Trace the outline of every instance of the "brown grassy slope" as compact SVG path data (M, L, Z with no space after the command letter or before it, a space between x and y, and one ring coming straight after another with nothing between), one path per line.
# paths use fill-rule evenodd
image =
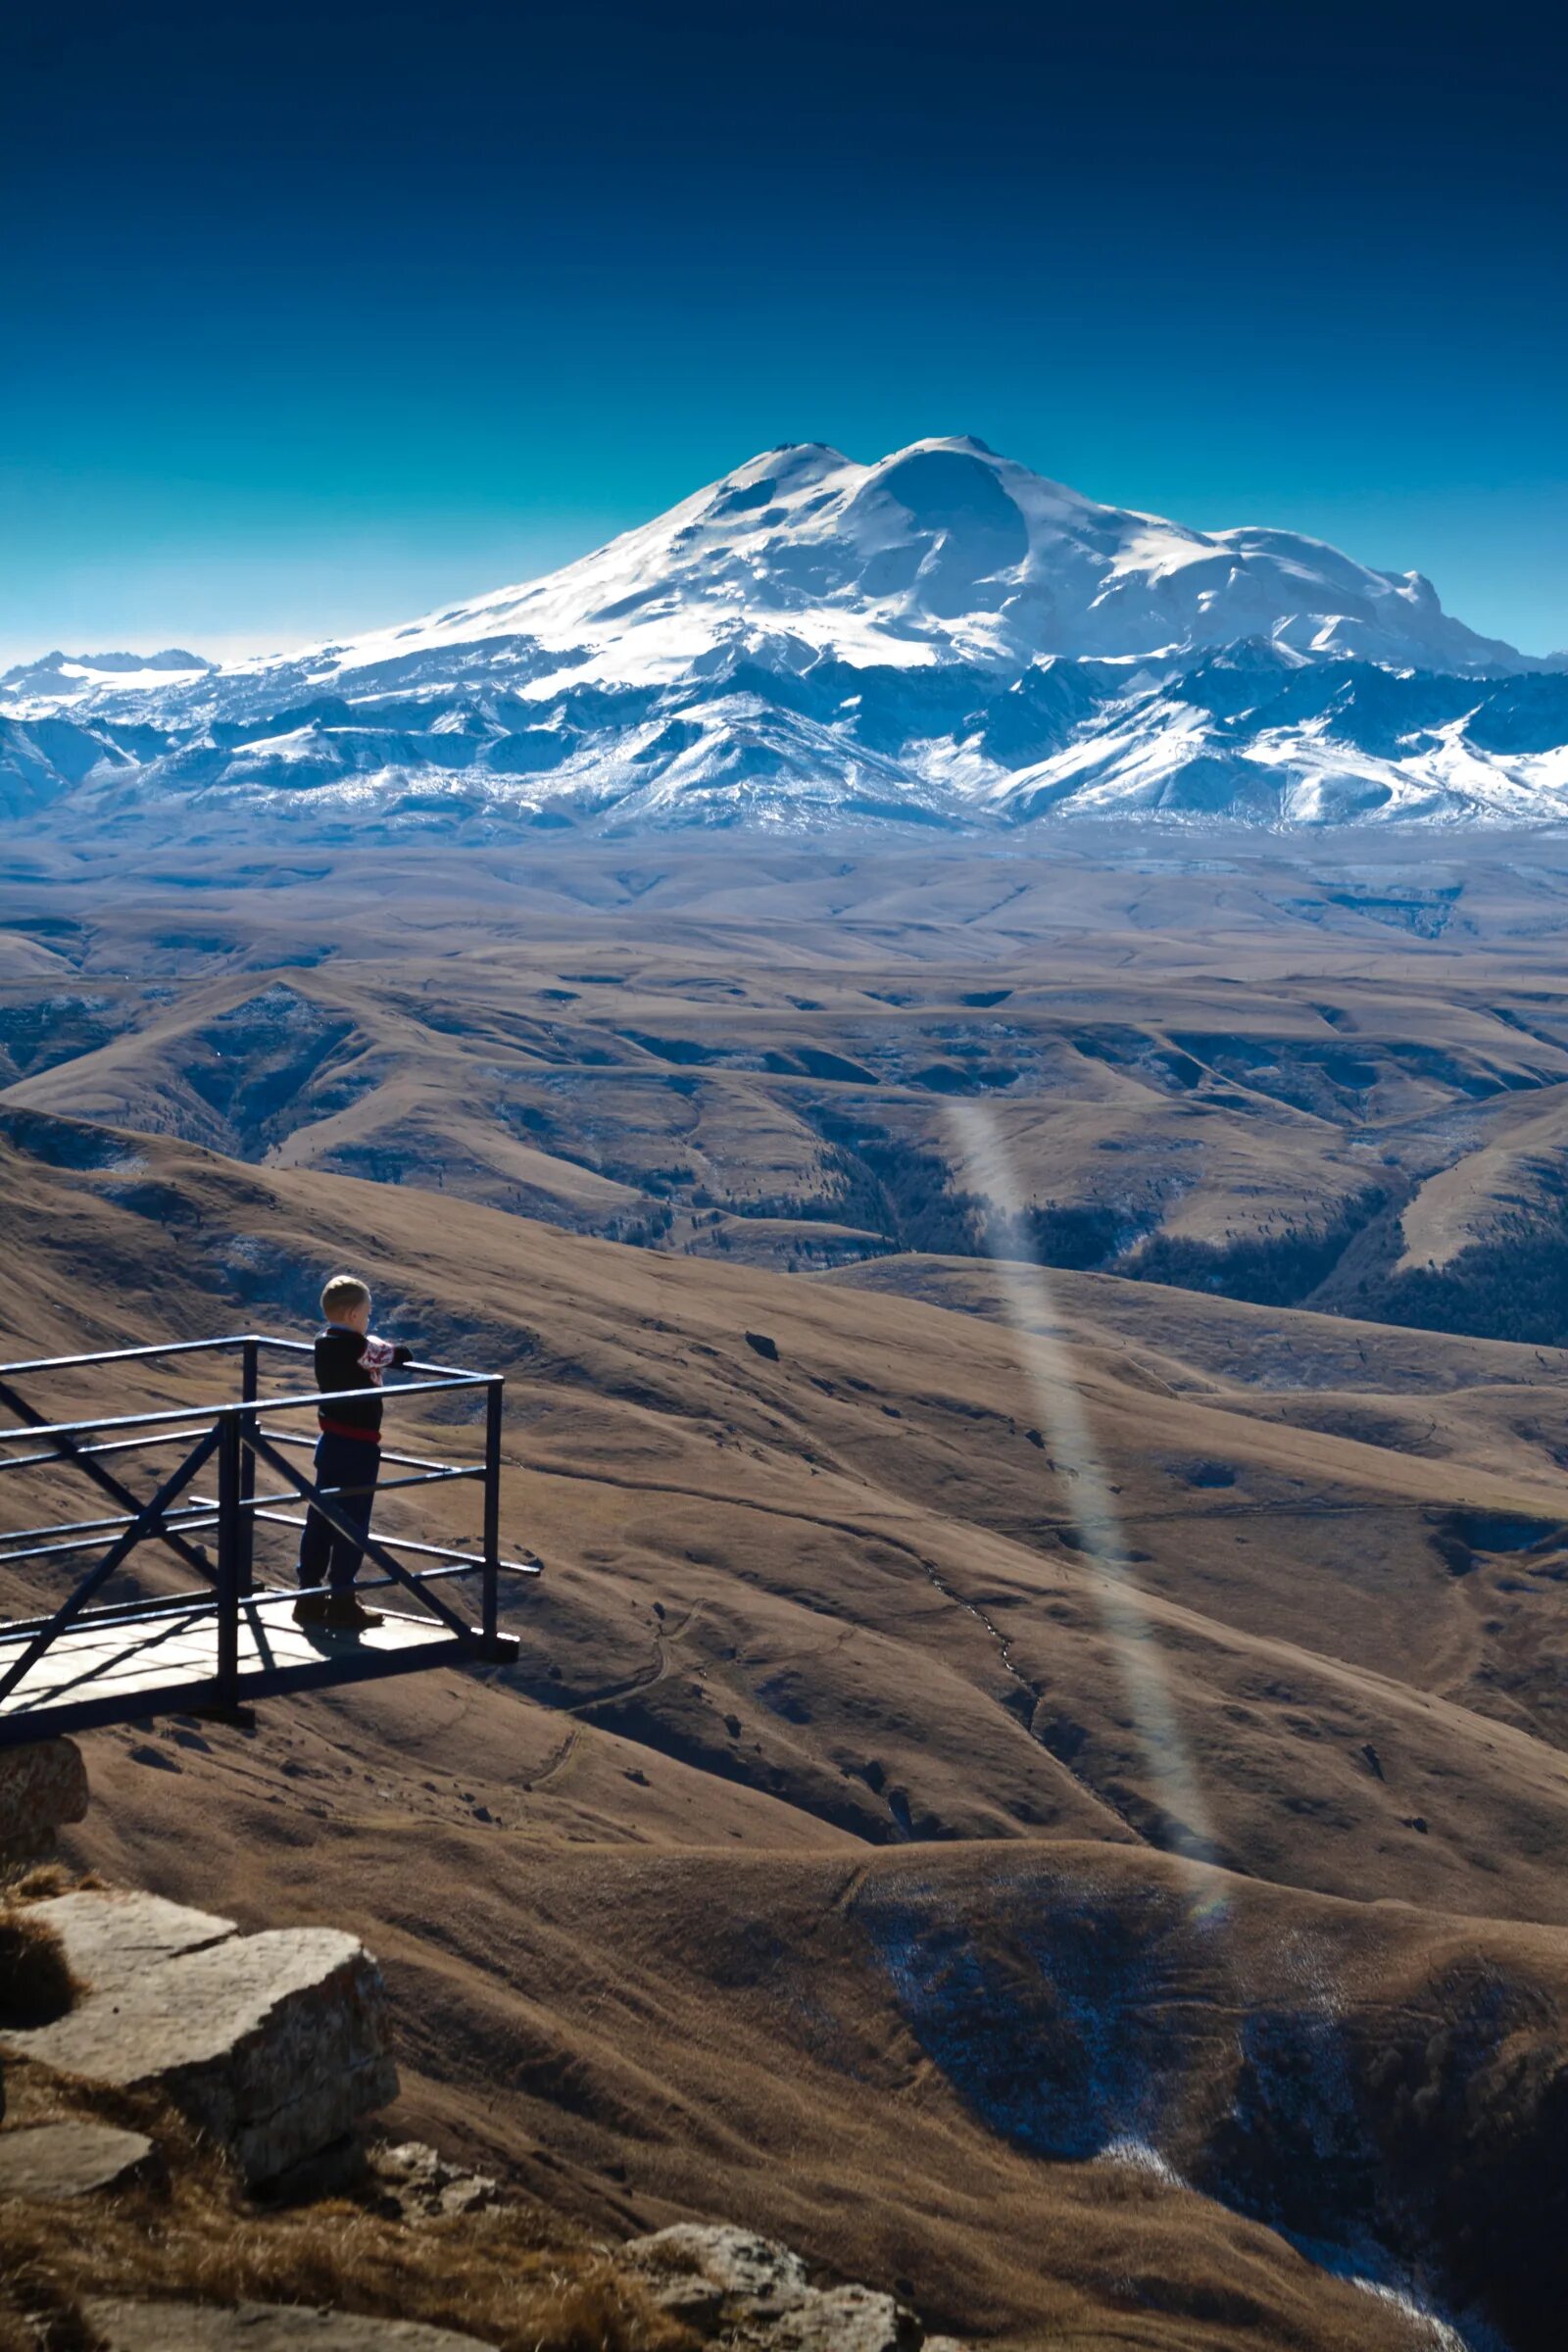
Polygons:
M1230 1568L1211 1550L1197 1572L1225 1594L1218 1613L1265 1628L1298 1624L1311 1644L1388 1664L1393 1672L1565 1745L1565 1577L1562 1468L1568 1449L1568 1356L1560 1350L1473 1340L1208 1298L1161 1286L1054 1269L1026 1276L980 1261L898 1255L828 1276L834 1287L923 1300L1007 1325L1015 1315L1060 1337L1075 1361L1116 1349L1122 1370L1236 1419L1236 1429L1210 1419L1213 1454L1164 1466L1193 1487L1191 1521L1230 1533ZM1293 1484L1275 1474L1296 1447L1270 1430L1310 1432L1350 1445L1362 1464L1380 1452L1394 1491L1349 1497L1317 1481ZM1190 1554L1172 1557L1160 1526L1174 1507L1135 1456L1127 1483L1143 1494L1123 1507L1124 1533L1151 1553L1141 1572L1162 1590L1187 1590L1195 1570ZM1250 1512L1280 1531L1287 1516L1303 1519L1292 1542L1300 1572L1284 1589L1243 1555L1266 1534L1247 1530ZM1419 1505L1398 1485L1410 1460L1445 1463L1453 1503ZM1498 1476L1513 1484L1514 1508L1496 1508Z
M360 1928L392 1968L413 2120L512 2161L523 2179L605 2220L699 2211L758 2221L848 2274L909 2280L924 2307L1022 2345L1060 2326L1074 2344L1384 2346L1410 2342L1408 2324L1300 2260L1265 2223L1028 2135L896 1965L890 1915L954 1891L922 1944L944 1969L979 1951L982 2017L1021 2022L1001 2079L1054 2079L1062 2021L1038 2012L1042 1963L1018 1924L1094 1914L1112 1952L1170 1902L1168 1781L1144 1749L1103 1608L1110 1569L1081 1547L1067 1467L1034 1442L1010 1336L974 1314L619 1250L482 1211L300 1171L246 1170L162 1140L124 1147L41 1123L5 1164L14 1279L6 1352L302 1313L322 1261L362 1257L409 1329L512 1375L507 1525L544 1549L553 1573L515 1611L524 1662L502 1676L435 1676L270 1710L252 1740L194 1725L91 1739L96 1804L80 1848L121 1875L258 1919L335 1918ZM1231 1396L1172 1393L1106 1321L1076 1352L1093 1424L1146 1559L1133 1562L1217 1849L1277 1888L1232 1888L1220 1930L1173 1927L1152 1980L1124 1970L1114 2012L1087 2036L1137 2053L1131 2080L1160 2084L1161 2116L1079 2102L1105 2132L1158 2124L1211 2188L1262 2203L1281 2160L1219 2145L1189 2091L1219 2060L1159 2022L1208 2010L1234 2069L1259 2020L1363 2005L1380 2048L1428 2048L1429 1945L1533 2015L1549 2081L1560 1946L1552 1935L1365 1908L1390 1894L1458 1912L1557 1919L1568 1775L1545 1740L1445 1695L1492 1638L1431 1538L1452 1509L1540 1510L1544 1481L1526 1464L1495 1473L1250 1417ZM915 1837L954 1846L881 1858L858 1893L866 1847ZM1190 1466L1224 1453L1243 1492L1193 1486ZM1070 1903L1040 1873L1057 1850L1082 1879ZM1345 1539L1382 1514L1393 1532L1357 1553ZM1424 2180L1410 2193L1429 2218L1444 2192ZM1359 1899L1344 1914L1304 1887Z
M927 954L964 942L981 964L1027 939L1080 956L1107 944L1127 972L1168 959L1173 941L1200 970L1217 938L1234 939L1275 969L1352 972L1374 956L1416 975L1480 947L1502 961L1530 958L1568 911L1568 857L1542 829L1455 839L1399 832L1289 839L1209 827L1198 841L1095 823L1002 846L915 841L877 829L817 841L725 834L589 842L497 837L484 851L428 837L396 846L349 841L269 845L269 855L236 868L231 835L176 853L112 840L96 848L10 841L9 934L66 966L110 971L135 947L157 946L171 969L227 954L269 963L305 954L326 934L359 947L472 952L476 933L520 944L539 937L606 950L633 935L643 947L689 955L701 940L752 934L785 961L793 940L831 968L855 961L862 933L914 965Z
M1494 1239L1525 1197L1531 1230L1554 1227L1549 1147L1568 1065L1568 1022L1556 974L1562 900L1550 857L1522 878L1505 844L1455 870L1439 855L1223 844L1227 857L1129 853L1099 836L1091 854L1058 837L1050 861L955 852L941 859L695 843L463 853L328 853L241 881L191 862L200 897L157 868L128 909L119 869L16 891L57 955L46 976L29 954L0 996L0 1044L21 1023L14 1102L181 1135L222 1150L430 1187L600 1229L647 1200L675 1200L678 1244L710 1248L694 1196L719 1206L731 1250L765 1259L778 1249L756 1212L782 1205L820 1249L823 1216L920 1248L956 1248L962 1203L933 1212L927 1175L958 1167L948 1094L957 1085L982 1102L1037 1203L1076 1223L1053 1247L1085 1263L1129 1247L1270 1249L1385 1212L1371 1269L1381 1283L1403 1253ZM246 1024L246 1000L282 990L299 1035L280 1048L276 1011ZM63 1044L38 1049L37 1022L53 1023ZM64 975L99 1006L73 1009Z
M166 1280L119 1302L126 1320L193 1329L222 1281L300 1298L322 1262L366 1253L396 1282L406 1326L512 1372L508 1523L555 1564L541 1592L521 1604L518 1690L861 1837L1094 1835L1209 1845L1237 1868L1365 1898L1392 1893L1465 1909L1557 1918L1568 1767L1501 1682L1518 1634L1494 1633L1487 1576L1459 1576L1437 1540L1456 1511L1543 1516L1556 1496L1545 1476L1417 1456L1169 1395L1108 1344L1074 1358L1134 1561L1099 1563L1075 1521L1072 1464L1055 1460L1005 1331L908 1302L621 1251L450 1202L433 1224L420 1198L300 1174L239 1172L183 1148L151 1144L141 1174L80 1174L15 1161L17 1196L37 1185L38 1282L147 1280L148 1206L182 1212ZM1170 1783L1130 1719L1113 1603L1130 1574L1141 1592L1207 1822L1168 1821ZM1553 1582L1515 1597L1545 1637L1561 1612ZM1194 1486L1192 1469L1219 1457L1236 1471L1232 1488ZM777 1364L747 1347L748 1329L780 1341Z
M743 981L729 979L731 958L698 953L696 973L658 966L564 985L536 952L393 963L342 959L314 972L227 972L153 999L106 1043L27 1071L5 1091L21 1106L169 1134L250 1157L411 1183L570 1222L607 1223L634 1198L627 1187L675 1182L746 1220L773 1205L786 1209L841 1203L849 1223L918 1218L913 1202L849 1184L822 1126L847 1123L880 1148L952 1165L956 1159L945 1096L977 1074L1008 1150L1047 1199L1094 1203L1109 1180L1174 1233L1214 1239L1288 1223L1308 1204L1323 1223L1346 1213L1366 1187L1334 1121L1260 1091L1239 1094L1223 1072L1193 1082L1169 1073L1186 1062L1164 1034L1184 1023L1216 1033L1240 1023L1267 1043L1253 1054L1342 1052L1324 1016L1284 992L1241 1009L1200 986L1171 1002L1152 1024L1121 989L1066 992L1022 985L989 1018L963 1006L964 973L911 998L901 968L868 963L828 998L788 992L788 982L741 943ZM1397 1108L1407 1116L1447 1106L1453 1087L1415 1083L1384 1056ZM743 1221L730 1246L748 1251L756 1239ZM11 991L13 1019L37 1011ZM808 967L794 975L799 992L818 985ZM1511 1066L1518 1041L1499 1032Z
M830 2269L898 2284L930 2312L1010 2345L1410 2347L1420 2333L1301 2259L1269 2224L1276 2219L1326 2239L1380 2230L1409 2256L1429 2243L1523 2347L1550 2345L1559 2258L1552 2082L1559 2072L1565 1972L1561 1937L1185 1876L1165 1858L1097 1846L966 1846L838 1860L551 1844L532 1828L430 1832L347 1809L265 1845L214 1802L198 1843L177 1829L213 1780L186 1754L186 1777L115 1775L104 1812L137 1825L129 1858L169 1884L223 1878L268 1917L339 1917L368 1935L389 1969L407 2094L395 2120L506 2169L528 2190L613 2229L705 2212L783 2234ZM1126 2132L1156 2138L1206 2196L1094 2156Z

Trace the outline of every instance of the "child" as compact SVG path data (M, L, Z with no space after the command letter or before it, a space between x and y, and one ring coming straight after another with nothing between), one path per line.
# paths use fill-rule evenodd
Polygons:
M393 1345L369 1335L371 1295L366 1283L355 1275L337 1274L324 1285L320 1301L325 1326L315 1342L316 1389L323 1395L365 1391L318 1408L319 1435L315 1455L315 1484L328 1494L335 1513L363 1539L368 1529L380 1460L381 1385L384 1368L409 1363L413 1349ZM297 1571L302 1588L329 1586L329 1592L305 1592L294 1606L298 1623L358 1632L383 1623L382 1615L364 1606L353 1589L363 1544L340 1535L313 1505L301 1542Z

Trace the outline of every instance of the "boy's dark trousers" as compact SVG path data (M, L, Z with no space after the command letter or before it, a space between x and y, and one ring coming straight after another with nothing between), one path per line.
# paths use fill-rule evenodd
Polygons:
M368 1528L380 1463L380 1445L322 1431L315 1452L315 1483L319 1489L345 1488L359 1491L328 1495L333 1510L362 1540ZM329 1585L334 1594L351 1592L363 1554L361 1543L341 1537L313 1505L301 1541L298 1565L299 1583L304 1589Z

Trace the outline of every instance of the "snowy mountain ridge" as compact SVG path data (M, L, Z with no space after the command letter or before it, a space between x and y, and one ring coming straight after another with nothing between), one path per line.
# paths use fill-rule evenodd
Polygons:
M1129 658L1161 655L1261 634L1308 659L1343 654L1470 671L1532 667L1510 647L1483 639L1443 613L1434 589L1419 574L1379 574L1321 543L1284 532L1243 528L1209 535L1146 514L1103 507L964 439L923 441L868 466L816 443L766 451L654 520L549 577L321 652L313 682L323 683L414 654L517 635L574 657L592 647L585 672L597 682L664 682L744 631L773 632L855 664L921 665L952 658L1006 666L1048 656Z
M0 677L0 811L117 825L218 807L350 828L519 819L550 824L816 823L866 815L965 826L1017 823L1054 812L1311 824L1394 818L1525 822L1568 814L1568 676L1451 618L1421 575L1379 572L1311 538L1258 527L1205 532L1093 501L963 438L924 441L868 466L815 443L766 451L656 518L554 574L343 643L215 666L185 653L47 660Z
M0 703L43 711L75 705L104 687L114 692L139 692L189 682L216 669L219 665L182 649L170 648L153 654L106 653L72 656L58 649L0 674Z

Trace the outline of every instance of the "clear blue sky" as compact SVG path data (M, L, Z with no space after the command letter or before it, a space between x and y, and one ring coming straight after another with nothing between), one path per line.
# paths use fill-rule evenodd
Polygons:
M551 567L776 441L821 438L864 459L927 434L963 431L1093 494L1211 526L1253 520L1306 529L1385 567L1428 571L1450 611L1536 653L1568 644L1568 172L1561 130L1564 35L1511 7L1033 6L665 0L663 6L387 5L43 7L18 0L0 29L0 659L48 649L280 646L386 620Z

